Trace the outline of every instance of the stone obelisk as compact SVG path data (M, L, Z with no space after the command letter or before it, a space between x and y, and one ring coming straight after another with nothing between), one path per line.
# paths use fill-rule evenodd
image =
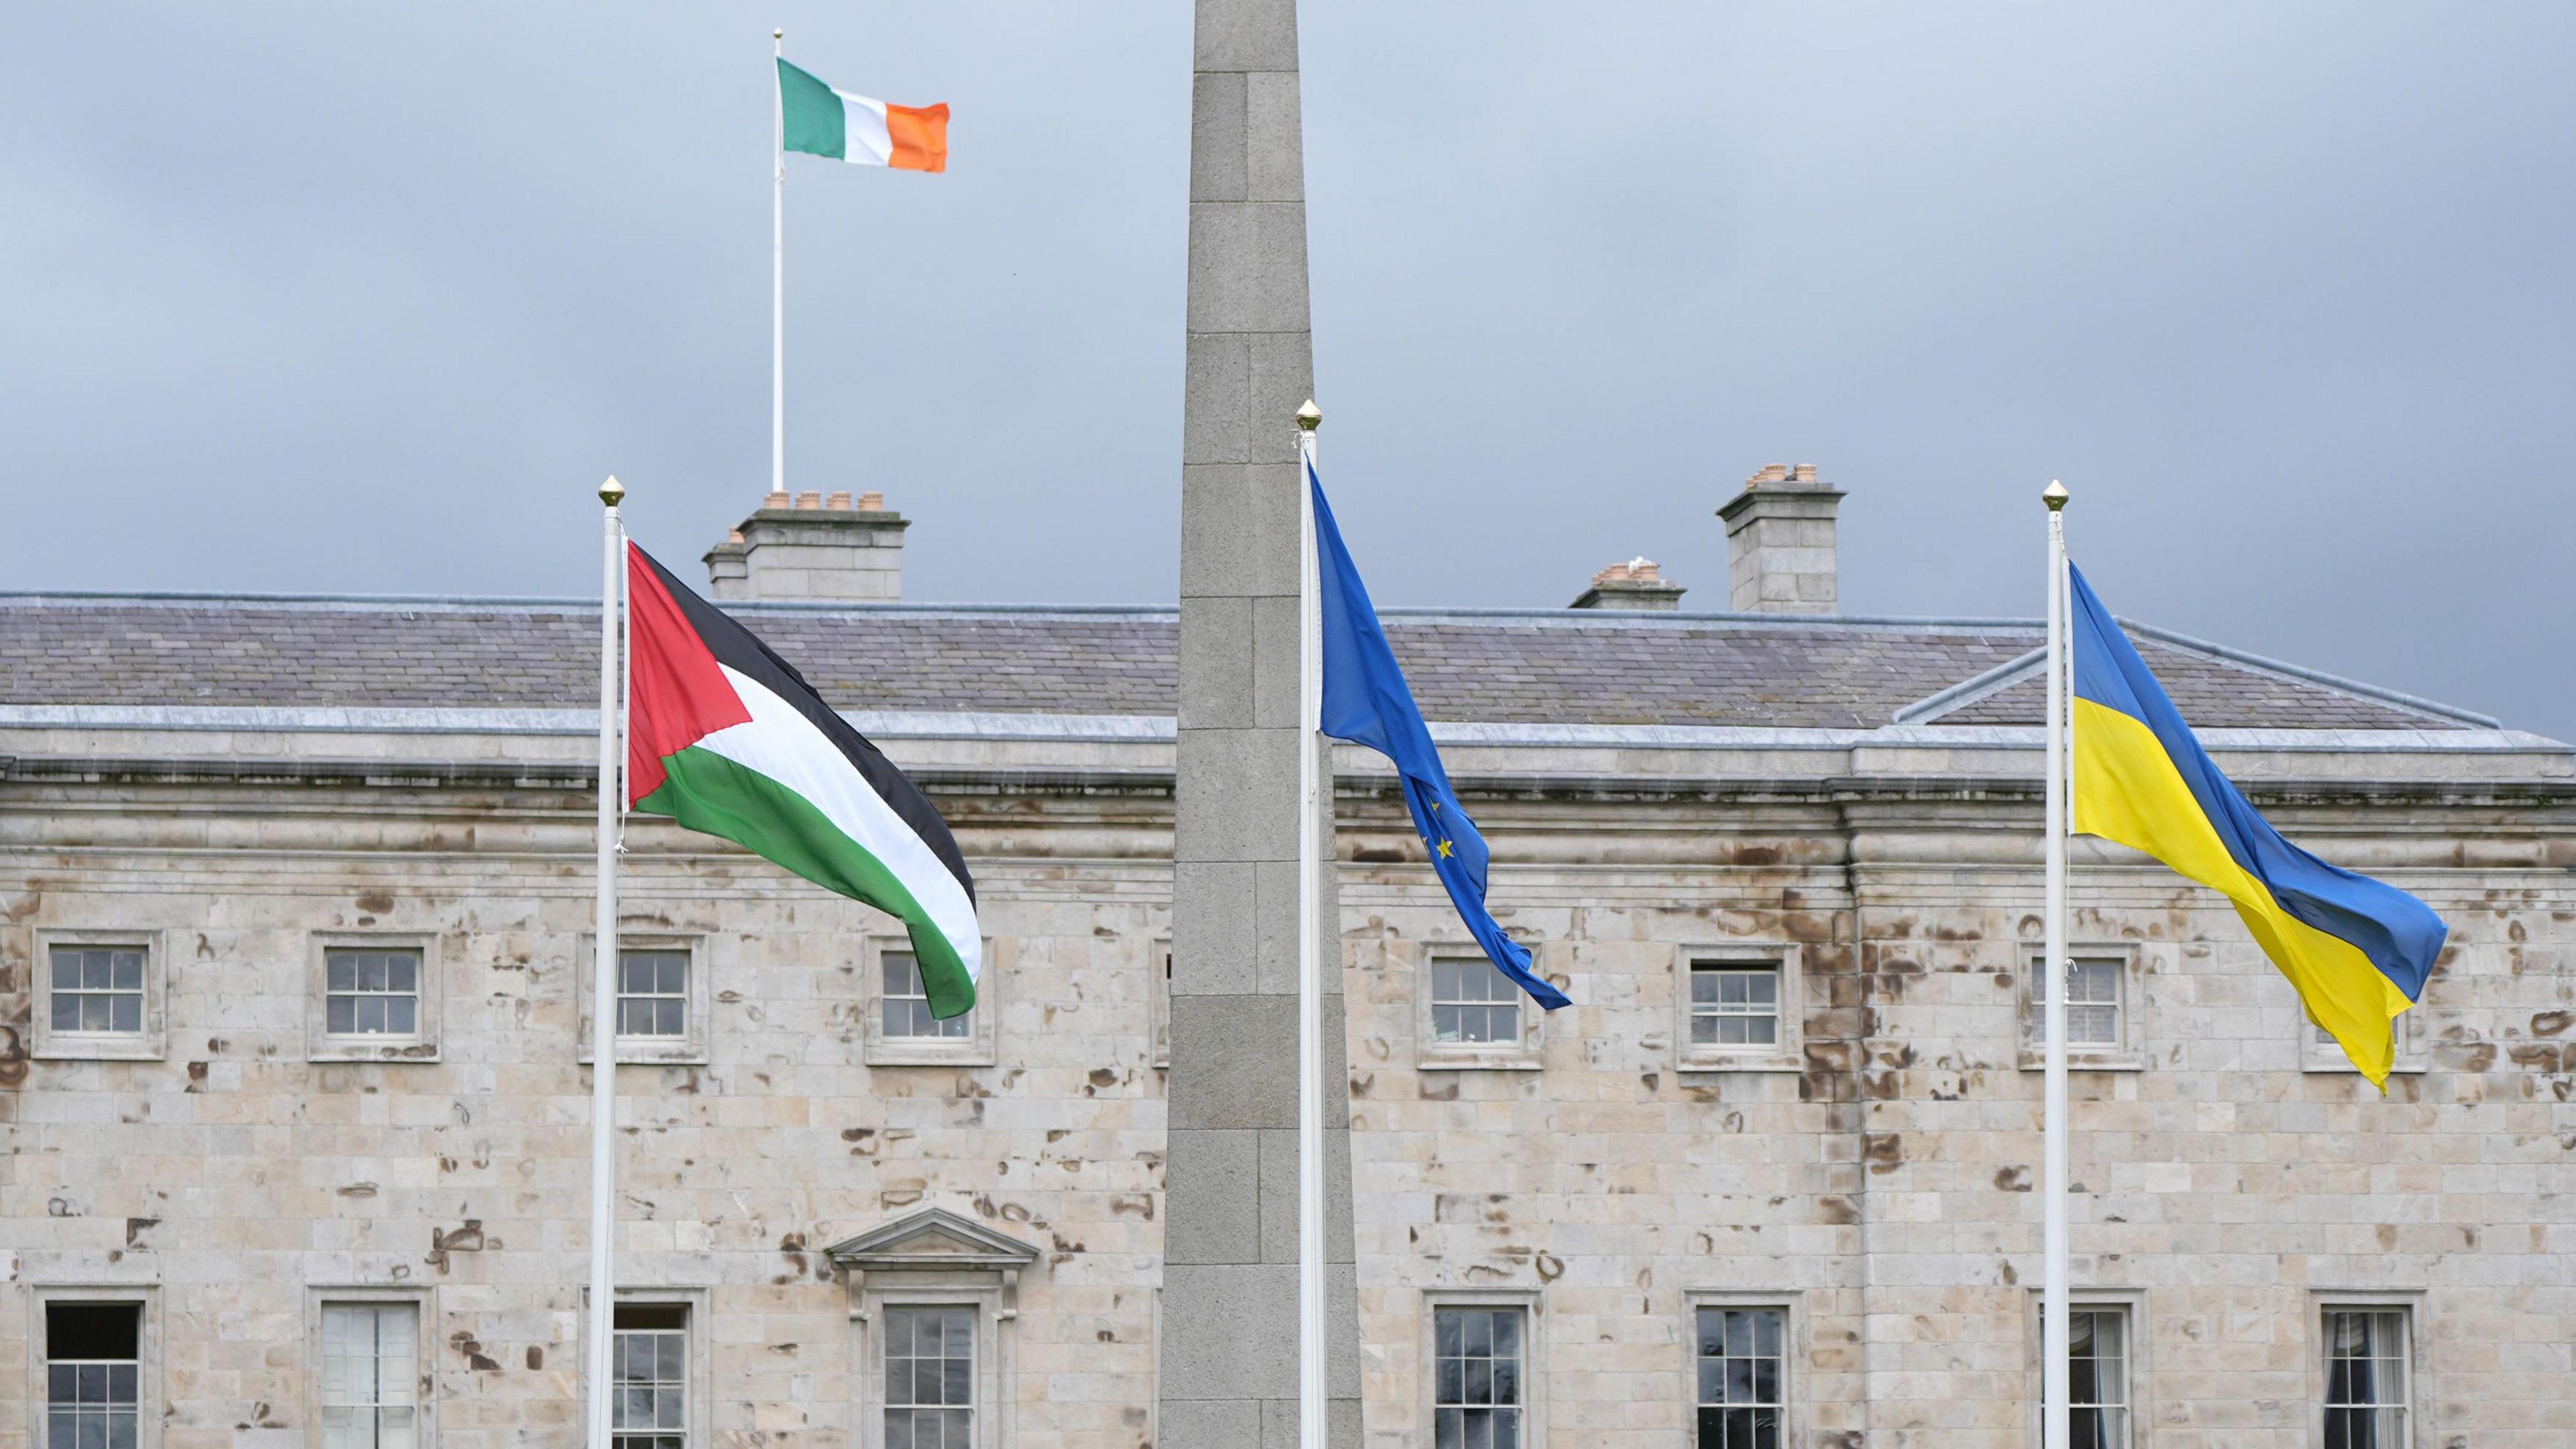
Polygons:
M1298 1316L1299 504L1295 413L1312 389L1295 0L1196 0L1189 214L1167 1214L1159 1380L1159 1449L1294 1449L1298 1442ZM1340 937L1332 874L1327 773L1319 936L1323 965L1329 1445L1357 1449L1360 1432Z

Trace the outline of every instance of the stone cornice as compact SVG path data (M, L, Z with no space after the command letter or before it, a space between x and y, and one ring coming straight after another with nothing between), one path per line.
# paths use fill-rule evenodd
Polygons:
M1675 804L1843 808L1870 805L1991 805L2015 812L2039 804L2041 782L2024 774L1928 773L1709 776L1642 773L1460 772L1454 783L1468 801L1570 805ZM190 787L357 792L467 790L588 794L596 773L588 763L495 760L407 761L220 757L192 759L0 755L0 784L118 788ZM2269 777L2239 781L2256 805L2289 808L2515 810L2570 811L2555 827L2576 828L2576 778L2455 778L2427 775L2359 778ZM1169 769L913 767L906 772L934 796L963 802L1008 797L1167 801L1174 787ZM1392 772L1343 770L1335 776L1335 798L1358 803L1398 798Z

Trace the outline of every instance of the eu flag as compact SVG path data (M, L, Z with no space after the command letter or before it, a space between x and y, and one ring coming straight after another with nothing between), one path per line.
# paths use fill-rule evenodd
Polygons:
M1359 575L1343 543L1311 462L1307 465L1316 539L1321 646L1321 733L1379 751L1399 769L1405 802L1440 879L1470 932L1499 969L1549 1011L1571 1004L1568 997L1534 972L1528 950L1508 938L1485 905L1489 856L1485 842L1459 803Z

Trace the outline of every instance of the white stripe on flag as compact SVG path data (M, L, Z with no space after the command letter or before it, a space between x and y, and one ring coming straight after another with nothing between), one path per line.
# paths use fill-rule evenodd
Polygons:
M766 688L730 667L720 666L753 719L700 738L697 745L758 773L803 797L855 843L885 866L910 892L958 954L972 980L980 975L980 934L972 902L949 869L808 718Z
M844 160L853 164L885 166L890 164L892 146L884 102L836 91L844 105L846 138Z

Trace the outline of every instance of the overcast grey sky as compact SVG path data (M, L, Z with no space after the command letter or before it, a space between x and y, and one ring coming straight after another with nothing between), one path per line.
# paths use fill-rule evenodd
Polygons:
M1711 511L1761 463L1812 460L1844 488L1843 604L1850 612L2036 614L2043 483L2065 478L2076 557L2121 613L2576 735L2576 503L2567 477L2576 364L2576 7L2562 3L2029 6L1306 2L1303 37L1316 348L1328 482L1382 602L1560 606L1602 565L1643 552L1722 608L1725 541ZM791 160L788 201L790 486L881 490L911 518L906 590L921 600L1162 601L1174 593L1190 17L1187 3L673 4L10 6L0 32L0 587L576 594L595 587L595 480L623 476L638 537L678 566L754 505L767 480L769 24L787 26L789 56L845 90L955 107L952 172L923 178Z

